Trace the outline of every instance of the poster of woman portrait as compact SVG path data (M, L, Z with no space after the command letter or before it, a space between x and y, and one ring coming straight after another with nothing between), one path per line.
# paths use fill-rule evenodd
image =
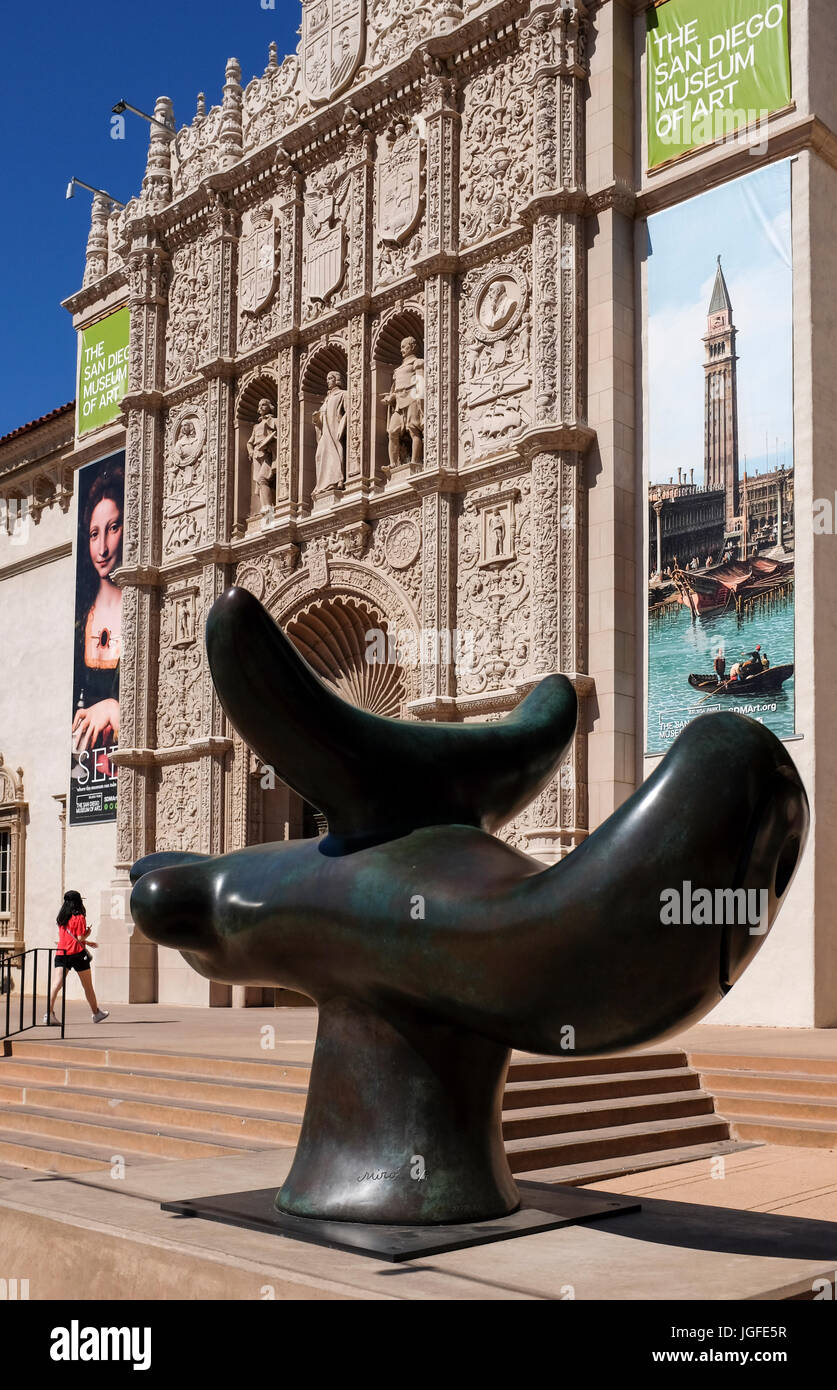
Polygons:
M116 818L116 768L111 758L119 739L119 679L121 648L121 591L112 578L122 558L124 494L124 451L81 469L78 478L78 528L77 532L73 701L71 717L71 768L70 825L110 822Z

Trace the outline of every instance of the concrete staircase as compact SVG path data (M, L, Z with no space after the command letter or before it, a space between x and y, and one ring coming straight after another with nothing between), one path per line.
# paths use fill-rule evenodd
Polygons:
M700 1072L702 1085L714 1095L718 1111L729 1121L736 1139L783 1145L837 1149L837 1059L734 1053L697 1052L690 1055L691 1065Z
M296 1145L310 1074L308 1064L230 1059L170 1052L137 1051L14 1039L5 1042L0 1060L0 1164L66 1174L164 1159L203 1158ZM509 1071L502 1119L511 1170L536 1180L579 1183L720 1153L739 1148L681 1050L589 1059L556 1059L514 1054Z

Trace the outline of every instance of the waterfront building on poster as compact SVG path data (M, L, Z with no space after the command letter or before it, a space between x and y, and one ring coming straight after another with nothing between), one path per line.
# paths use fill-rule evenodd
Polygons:
M60 888L81 889L98 930L97 987L104 999L227 1006L266 1002L263 991L213 984L141 938L130 922L128 866L152 849L222 850L319 830L317 812L282 786L229 729L209 678L201 634L210 605L231 582L256 593L323 678L369 710L410 719L472 720L503 716L549 671L567 672L581 700L578 734L557 776L503 833L512 845L548 863L572 851L638 786L682 723L726 700L688 682L710 674L720 645L730 665L758 646L794 674L775 692L741 701L792 744L815 809L815 829L776 932L715 1017L733 1023L837 1026L837 951L828 932L837 865L818 808L837 781L829 717L831 647L821 639L837 577L837 549L810 528L812 500L833 495L835 316L814 311L837 283L833 229L837 200L837 39L830 0L669 0L653 9L635 0L425 0L407 9L373 0L336 25L336 0L304 1L299 48L284 58L273 45L256 77L220 54L214 96L177 128L168 98L156 101L145 178L123 209L95 194L86 256L65 303L79 337L76 401L0 439L0 627L7 672L0 699L0 944L50 945ZM86 490L124 454L121 552L101 558L102 579L122 594L117 626L76 590L92 552ZM69 814L75 716L96 707L94 771L117 789L83 802L86 823ZM98 674L76 689L78 620ZM371 633L385 650L423 651L422 660L367 661ZM701 74L702 92L682 94L675 59ZM724 564L750 566L743 588Z
M649 381L649 529L647 751L663 752L691 718L727 708L755 715L781 736L794 735L793 331L790 164L783 160L650 219L648 269L650 359L660 366ZM719 252L708 296L706 268L683 252L704 245L710 235L730 253L726 264L735 268L730 289ZM703 332L693 338L691 370L662 371L663 358L681 362L698 324ZM672 458L678 458L678 482L663 475ZM750 653L757 649L769 666L758 670ZM694 483L695 467L702 467L700 485Z

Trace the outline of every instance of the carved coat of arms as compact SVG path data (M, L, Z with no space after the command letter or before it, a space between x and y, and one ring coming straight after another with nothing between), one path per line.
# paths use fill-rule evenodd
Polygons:
M239 299L241 310L256 315L267 308L272 299L278 284L276 248L276 231L272 210L267 207L254 214L252 231L242 238L240 244L240 263Z
M305 286L308 297L313 301L326 302L343 281L346 265L346 234L342 207L348 195L350 177L345 175L335 179L315 183L307 194L305 202Z
M399 123L395 128L393 140L388 149L380 153L378 163L378 234L383 242L401 244L414 232L421 214L421 142L416 132Z
M354 76L363 55L366 30L366 0L303 0L301 57L304 84L311 102L325 102L347 87Z

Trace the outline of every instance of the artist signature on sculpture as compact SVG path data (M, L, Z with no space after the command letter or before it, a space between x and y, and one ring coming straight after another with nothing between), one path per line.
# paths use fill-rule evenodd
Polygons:
M389 1180L397 1178L402 1170L400 1169L392 1171L384 1170L380 1170L373 1172L367 1171L355 1180L358 1182L384 1180Z

